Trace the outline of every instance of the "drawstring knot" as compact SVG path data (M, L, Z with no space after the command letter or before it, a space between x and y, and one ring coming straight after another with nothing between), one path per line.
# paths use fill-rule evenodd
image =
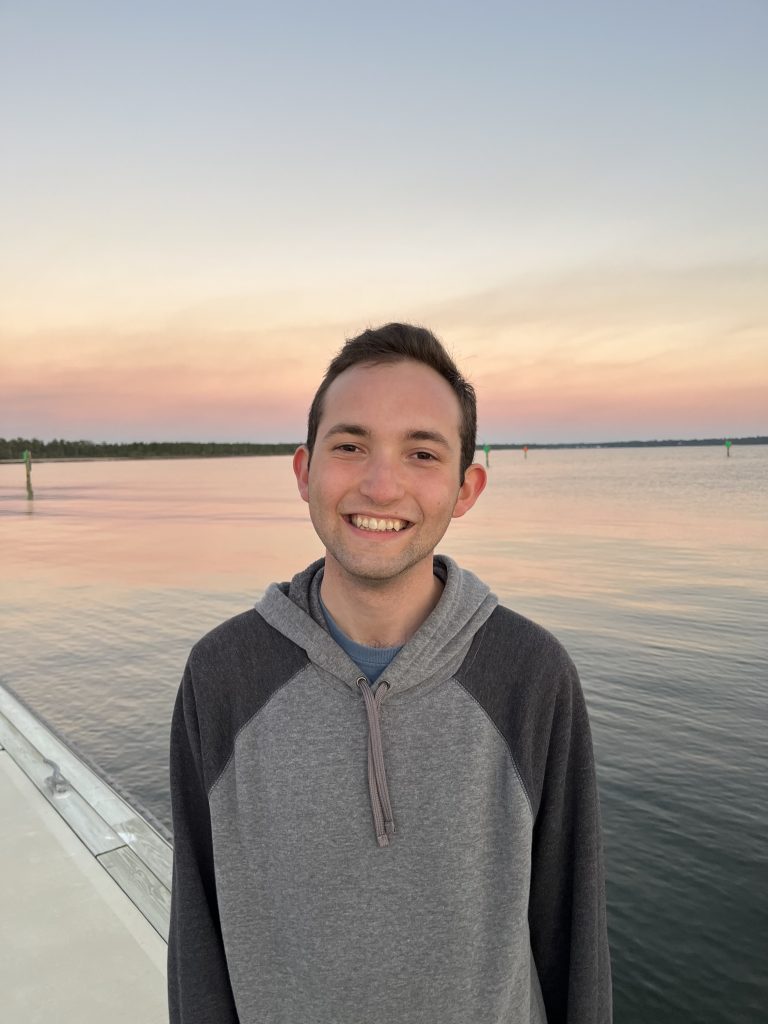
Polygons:
M380 711L381 703L390 685L383 681L379 684L374 695L366 678L361 676L356 683L363 696L368 720L369 733L368 750L368 783L376 836L379 847L384 847L390 844L390 836L396 832L385 772L381 734Z

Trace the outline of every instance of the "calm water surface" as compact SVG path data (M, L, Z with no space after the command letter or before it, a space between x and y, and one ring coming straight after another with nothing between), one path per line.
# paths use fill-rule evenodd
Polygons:
M476 509L451 527L443 548L489 582L504 603L544 624L565 642L580 669L591 713L603 804L617 1024L750 1023L767 1020L768 984L765 977L768 786L765 699L768 676L768 446L734 447L728 460L721 449L600 450L492 453L491 482ZM168 827L167 736L172 704L187 652L202 632L253 604L270 581L288 578L321 553L292 480L289 458L276 457L189 461L41 463L34 466L35 501L25 500L23 466L0 464L0 553L3 625L0 635L0 677L140 806Z

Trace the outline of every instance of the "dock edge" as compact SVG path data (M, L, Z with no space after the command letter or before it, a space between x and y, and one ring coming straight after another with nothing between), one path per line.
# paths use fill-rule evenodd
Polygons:
M173 848L171 843L137 810L126 801L65 742L4 685L0 683L0 745L64 820L103 868L164 940L168 941Z

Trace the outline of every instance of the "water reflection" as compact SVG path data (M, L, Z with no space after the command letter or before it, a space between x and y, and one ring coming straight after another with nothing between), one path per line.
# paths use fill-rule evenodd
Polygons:
M765 611L768 594L768 447L735 448L727 461L720 449L609 450L492 453L489 486L474 510L451 525L444 549L489 582L505 603L543 623L564 640L579 667L590 706L602 795L608 868L610 926L615 959L617 1022L636 1024L707 1020L711 1024L754 1024L768 1000L758 932L766 913L764 832L768 802L768 769L763 732L766 666ZM271 580L288 578L321 553L286 457L211 460L35 464L35 502L27 502L20 466L0 465L0 558L3 594L1 676L161 818L168 820L167 731L171 705L187 650L203 632L250 605Z

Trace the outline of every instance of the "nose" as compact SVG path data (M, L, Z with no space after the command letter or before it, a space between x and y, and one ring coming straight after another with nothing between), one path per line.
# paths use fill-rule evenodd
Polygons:
M378 506L387 506L401 499L404 494L404 490L400 467L398 461L384 456L378 456L367 461L364 473L359 485L360 493L374 504Z

